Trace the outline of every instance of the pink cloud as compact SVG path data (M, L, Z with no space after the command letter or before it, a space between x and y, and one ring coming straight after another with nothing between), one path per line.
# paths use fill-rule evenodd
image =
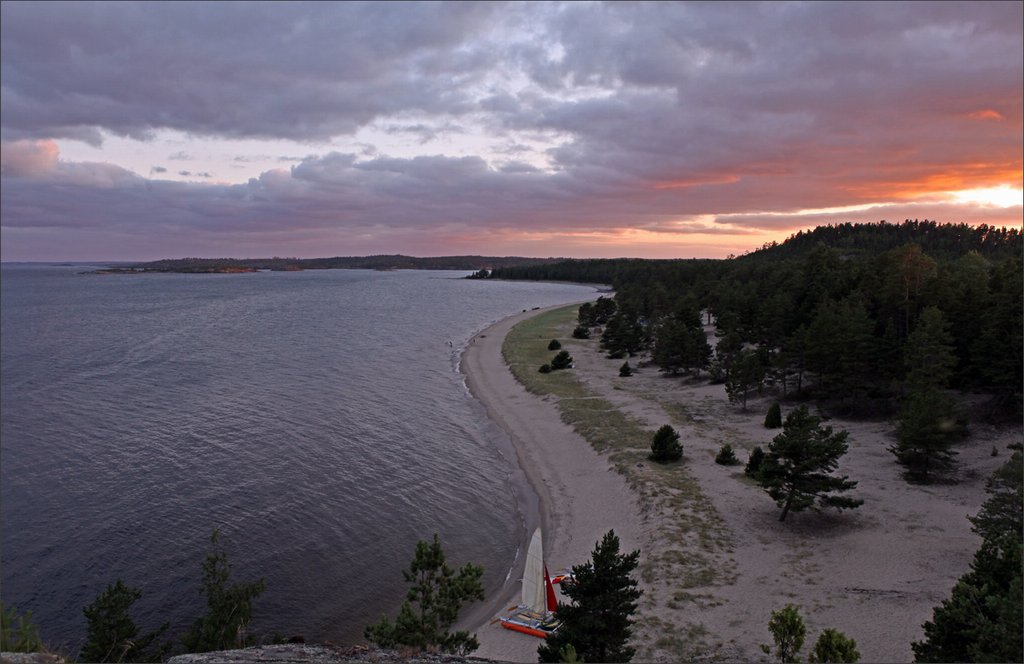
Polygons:
M39 177L54 170L58 164L59 148L54 140L17 140L3 143L0 147L0 174L11 177Z

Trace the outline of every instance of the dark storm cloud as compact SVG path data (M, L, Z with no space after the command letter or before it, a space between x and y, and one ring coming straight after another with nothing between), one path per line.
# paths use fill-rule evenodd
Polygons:
M141 138L162 127L204 135L313 139L348 133L381 114L413 108L429 112L455 111L469 103L457 87L488 66L487 58L457 50L494 10L492 3L119 3L4 3L2 7L3 115L5 138L95 136L96 127L120 135Z

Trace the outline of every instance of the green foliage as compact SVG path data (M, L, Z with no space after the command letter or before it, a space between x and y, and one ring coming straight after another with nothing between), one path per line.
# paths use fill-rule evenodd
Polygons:
M468 563L456 573L448 566L438 537L435 533L432 542L421 541L417 543L414 557L408 570L403 570L403 577L411 586L394 624L386 617L365 629L364 637L383 648L410 647L420 650L435 649L464 656L480 646L476 637L463 630L450 632L464 603L484 600L484 590L481 581L483 567Z
M644 329L637 314L620 309L609 320L602 335L600 344L602 349L608 353L608 357L614 359L637 355L645 344Z
M783 424L781 409L780 403L774 402L768 411L764 423L765 428L772 429L781 428Z
M949 599L934 609L932 620L924 623L925 640L911 644L917 662L984 661L1024 662L1024 628L1020 617L1024 612L1022 566L1022 536L1024 532L1024 488L1021 451L1017 449L1009 460L989 480L986 488L990 496L976 517L972 519L974 530L984 539L972 562L970 571L958 580Z
M546 374L551 372L552 368L550 364L546 363L542 365L541 365L538 372Z
M83 610L87 623L87 640L81 651L79 659L90 662L160 662L171 647L170 642L151 650L152 644L169 628L169 623L165 623L156 631L137 638L138 629L129 614L132 604L142 596L141 591L125 585L119 578L116 583L108 585L105 591Z
M654 434L651 445L652 453L650 457L653 461L660 463L666 463L679 460L682 456L683 451L679 435L671 425L664 425Z
M731 466L740 464L740 462L736 456L730 444L724 444L716 456L715 461L716 464Z
M567 644L559 650L559 662L566 664L583 664L584 660L576 653L575 647L571 644Z
M905 402L900 412L897 428L897 444L889 448L899 463L905 467L905 477L912 482L928 483L933 480L935 475L949 471L953 466L956 453L951 447L965 435L965 425L952 400L938 389L926 389L911 395Z
M864 501L831 495L835 492L847 491L855 487L858 482L851 481L845 476L835 477L830 474L838 466L838 459L849 449L846 440L849 434L844 431L834 433L831 427L821 426L821 418L811 415L804 405L786 415L783 432L775 437L769 445L758 474L758 481L782 509L779 520L784 521L790 510L799 511L813 506L816 499L821 506L835 507L840 510L859 507Z
M792 605L787 605L782 609L771 613L768 627L775 645L774 654L778 661L786 664L799 662L798 654L803 645L806 635L806 627L796 607ZM769 646L761 646L766 653L770 652Z
M924 309L915 328L910 334L904 347L903 359L906 371L905 384L915 391L921 391L941 389L947 386L957 363L954 353L953 340L942 312L935 305Z
M225 551L219 545L219 531L215 528L210 537L211 549L202 565L203 577L200 593L205 595L208 609L206 615L196 620L182 639L187 652L194 653L243 648L253 644L254 640L246 635L246 629L252 618L252 603L265 590L265 579L254 582L228 584L232 568Z
M614 299L601 296L595 303L585 303L579 307L578 321L580 327L588 328L607 324L618 308Z
M548 637L538 650L539 662L560 662L564 651L571 644L582 662L629 662L636 650L628 645L632 630L633 617L642 592L631 575L638 565L639 551L626 554L619 554L620 542L614 531L609 531L595 547L591 561L573 567L574 581L563 587L563 592L572 600L571 604L560 603L556 614L562 623L559 629Z
M619 370L619 377L628 377L632 375L633 371L628 362L629 361L625 361L621 366Z
M746 411L748 394L751 389L760 389L766 375L766 369L762 362L758 352L753 350L740 350L734 357L726 373L726 390L729 400L734 402L738 401L742 403L743 410Z
M747 476L755 478L759 475L760 469L764 459L764 452L761 447L757 446L751 452L748 458L748 461L745 467L744 472Z
M580 339L585 340L590 338L590 330L587 326L579 325L574 328L572 333L572 337L576 339Z
M856 642L841 632L831 628L826 628L819 637L808 660L814 663L822 663L851 664L859 661L860 654L856 647Z
M26 611L23 615L19 615L14 607L5 608L0 603L0 649L4 652L14 652L27 653L42 652L44 647L38 633L38 628L31 620L31 611Z
M681 370L687 372L707 368L711 355L711 350L701 323L699 313L695 310L676 311L662 319L655 329L652 359L663 371L668 371L674 374Z
M557 350L561 349L561 343L556 339L552 339L547 346L548 350Z
M559 370L571 368L573 362L573 358L568 351L563 350L555 355L550 364L552 370Z

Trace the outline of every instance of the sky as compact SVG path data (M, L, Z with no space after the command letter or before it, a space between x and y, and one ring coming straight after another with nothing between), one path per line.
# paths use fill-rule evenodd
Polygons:
M1014 227L1022 226L1024 2L517 3L17 2L0 3L0 259L5 261L138 260L183 257L351 256L375 254L691 258L737 255L820 224L918 219Z

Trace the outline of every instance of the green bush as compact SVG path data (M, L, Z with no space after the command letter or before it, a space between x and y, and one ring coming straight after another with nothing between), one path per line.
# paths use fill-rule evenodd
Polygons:
M244 648L254 644L254 639L246 635L246 629L252 617L252 603L265 590L265 579L254 582L236 583L229 585L231 566L226 553L219 545L219 531L214 529L210 538L211 550L202 564L203 576L200 592L206 596L208 611L206 615L196 620L182 639L187 652L194 653Z
M716 464L730 466L739 465L740 463L730 444L724 444L721 448L715 459Z
M779 428L783 427L783 423L780 404L776 402L772 404L768 411L764 422L764 426L770 429Z
M680 441L679 434L669 425L664 425L654 435L651 446L652 452L650 458L654 461L660 463L667 463L681 459L683 450Z
M759 447L755 447L751 452L748 459L748 462L744 470L745 474L748 476L756 478L760 470L760 468L764 458L764 451Z
M856 647L856 642L841 632L831 628L826 628L819 637L809 657L809 661L815 663L854 663L859 661L860 655Z
M539 372L542 373L546 374L551 372L552 368L550 364L544 364L539 368Z
M138 629L129 613L132 604L143 595L140 590L125 585L120 578L115 583L108 585L106 590L91 604L83 609L87 624L87 640L78 658L90 662L160 662L173 646L169 643L158 646L154 643L169 627L171 623L165 623L156 631L138 637Z
M16 652L27 653L40 652L44 650L43 645L38 634L38 627L31 622L31 611L27 611L24 615L18 615L14 608L4 608L0 603L0 650L7 652Z
M792 605L788 605L782 609L771 613L768 627L772 635L775 646L774 654L779 661L786 664L799 662L798 654L804 642L806 634L806 627L796 607ZM762 650L766 653L772 652L768 646L762 646Z
M562 350L552 359L551 366L551 370L558 370L570 368L574 360L567 350Z
M627 360L619 369L619 377L628 377L632 375L633 372Z
M574 328L572 334L573 338L586 340L590 338L590 330L587 326L579 325Z
M561 347L561 343L556 339L552 339L548 345L548 350L559 350Z

